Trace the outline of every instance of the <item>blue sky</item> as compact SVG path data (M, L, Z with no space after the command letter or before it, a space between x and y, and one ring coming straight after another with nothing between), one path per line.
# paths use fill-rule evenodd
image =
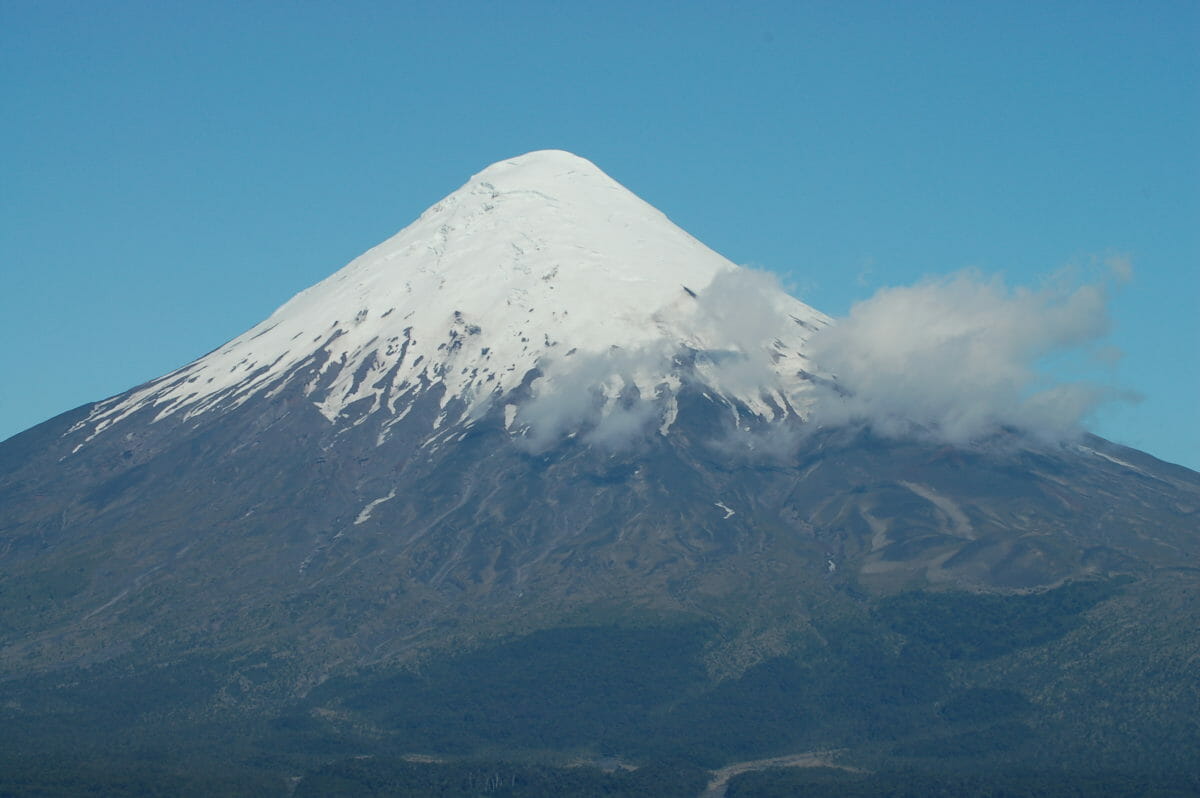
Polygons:
M775 271L800 298L836 316L880 289L972 267L1033 288L1067 266L1090 281L1114 255L1130 258L1133 281L1111 287L1112 345L1125 352L1118 364L1065 365L1095 381L1143 395L1142 402L1109 404L1091 420L1097 433L1200 469L1200 321L1200 6L1195 3L882 3L217 2L161 3L0 0L0 374L0 437L169 371L245 330L291 296L409 223L419 212L491 162L537 148L563 148L589 158L704 242L736 262Z

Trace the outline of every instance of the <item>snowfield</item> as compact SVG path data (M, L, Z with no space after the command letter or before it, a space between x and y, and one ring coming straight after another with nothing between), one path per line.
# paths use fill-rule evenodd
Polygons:
M369 414L401 417L415 393L443 386L442 406L459 399L457 417L437 421L450 426L471 423L523 382L532 369L541 369L525 407L505 411L508 426L527 433L535 418L564 412L600 392L613 409L621 396L655 400L658 430L665 434L675 417L673 397L684 379L701 379L712 393L768 419L805 412L804 341L830 319L781 291L764 275L740 268L702 244L586 160L562 151L539 151L494 164L423 213L415 222L319 283L301 292L252 329L192 363L100 405L75 428L94 436L142 408L153 406L159 419L179 413L187 417L279 392L296 380L306 380L305 391L329 422L339 423L349 405L368 399Z

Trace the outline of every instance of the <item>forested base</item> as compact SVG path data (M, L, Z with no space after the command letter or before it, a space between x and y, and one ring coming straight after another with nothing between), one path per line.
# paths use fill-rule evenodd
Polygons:
M1134 650L1107 648L1104 661L1096 659L1083 615L1125 591L1124 579L1014 596L911 592L820 621L794 641L791 654L762 661L737 677L714 683L703 660L720 631L714 622L566 627L546 630L424 665L419 672L381 667L331 678L303 699L251 709L231 699L239 666L211 656L146 670L121 662L0 684L0 728L4 728L0 785L8 794L283 795L289 783L301 794L475 795L480 784L515 795L670 795L669 785L688 785L728 763L813 751L842 750L838 761L876 774L856 780L841 772L835 787L850 796L947 781L946 794L985 794L962 785L987 785L977 773L1030 774L1031 782L1013 781L1011 795L1045 795L1044 782L1062 777L1093 790L1084 775L1103 765L1115 791L1129 784L1179 792L1195 785L1173 781L1200 749L1192 681L1147 678L1147 644L1182 646L1180 640L1151 641ZM1045 711L1040 692L1048 682L1027 678L1030 663L1044 662L1056 689L1089 698L1071 703L1070 726ZM740 790L808 790L811 770L740 776ZM1136 706L1117 717L1112 706L1131 706L1128 694L1094 697L1096 668L1109 668L1102 683L1136 689ZM1059 667L1063 640L1075 640L1071 662L1095 665L1075 676ZM608 773L569 762L605 762L637 767Z
M707 786L709 773L691 765L676 763L652 763L632 771L619 769L609 773L589 766L553 767L500 762L470 762L449 764L359 759L335 763L304 777L296 787L295 798L321 798L325 796L388 796L422 798L464 798L487 795L497 798L587 798L594 796L626 796L630 798L694 798Z
M1136 773L1096 771L1043 770L1027 771L1002 770L971 774L909 770L854 774L832 769L777 768L746 773L731 779L726 792L727 798L935 798L1111 798L1192 798L1200 794L1200 780L1194 775L1178 773Z
M291 795L297 798L335 798L339 796L405 798L476 798L483 795L492 798L588 798L601 795L634 798L695 798L707 785L709 773L686 764L654 763L635 770L603 771L592 766L554 767L505 762L427 763L357 757L319 767L299 776L287 777L233 764L189 762L170 765L134 759L80 760L49 758L0 759L0 798L75 798L82 795L128 798L208 798L212 796L256 798Z
M634 770L605 771L591 766L556 767L499 761L474 761L435 763L362 757L332 762L291 778L229 763L164 764L140 760L0 759L0 798L72 798L83 795L140 798L147 796L179 798L292 796L296 798L566 798L697 798L705 789L712 774L686 763L655 762ZM827 768L776 768L743 773L728 782L726 798L1070 798L1193 798L1200 795L1200 779L1194 774L1150 772L1142 773L1065 770L999 770L973 773L908 769L869 773Z
M266 798L285 795L287 786L281 775L231 763L183 761L159 762L111 755L88 757L70 756L0 757L0 798L77 798L81 796L103 796L107 798L141 798L161 796L165 798L209 798L214 795L232 798Z

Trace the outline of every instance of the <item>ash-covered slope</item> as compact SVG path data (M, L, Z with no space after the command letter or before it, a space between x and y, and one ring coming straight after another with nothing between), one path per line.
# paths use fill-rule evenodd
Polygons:
M828 319L704 247L587 162L562 152L539 152L489 167L392 239L289 302L259 326L184 368L108 400L59 416L0 445L0 719L30 752L132 746L306 767L335 755L490 752L683 756L702 763L846 747L863 763L928 758L933 750L1005 763L1123 755L1180 763L1195 741L1195 681L1184 676L1200 651L1195 593L1200 575L1200 475L1093 437L1049 446L1006 431L962 447L884 438L851 426L818 430L803 421L818 384L803 350Z

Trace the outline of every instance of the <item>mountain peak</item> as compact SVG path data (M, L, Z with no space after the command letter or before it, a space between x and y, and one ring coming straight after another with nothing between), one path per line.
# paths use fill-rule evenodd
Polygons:
M532 151L521 155L495 162L474 176L471 180L502 180L530 184L547 181L552 181L565 175L579 175L589 177L600 176L612 180L591 161L567 151L554 149Z
M154 407L157 419L183 411L185 417L224 406L236 406L255 396L277 396L289 385L301 384L304 393L332 423L348 412L398 416L415 393L440 386L442 406L460 399L457 421L470 422L523 383L538 368L551 384L550 363L653 350L653 362L624 363L624 374L594 374L595 382L617 392L635 385L643 398L660 394L663 381L679 386L673 355L682 349L730 349L730 343L694 298L721 277L744 271L695 239L587 160L560 150L541 150L492 164L423 213L416 221L321 282L298 294L253 329L182 369L101 404L81 426L95 434L141 408ZM799 372L804 331L792 323L824 322L819 313L776 290L767 302L779 307L789 329L762 342L787 378ZM741 387L740 403L770 417L789 404L783 397L764 403L760 395L778 386Z
M471 211L484 204L486 211L503 210L515 212L504 216L503 223L509 231L544 234L563 232L569 235L578 235L582 228L596 225L610 218L625 220L642 217L647 223L674 227L663 214L631 192L587 159L562 150L539 150L494 163L471 177L464 186L431 209L442 209L448 204L461 204ZM569 213L563 218L554 218L563 214L542 215L533 213L537 205L547 205ZM523 202L513 204L513 198L522 198Z

